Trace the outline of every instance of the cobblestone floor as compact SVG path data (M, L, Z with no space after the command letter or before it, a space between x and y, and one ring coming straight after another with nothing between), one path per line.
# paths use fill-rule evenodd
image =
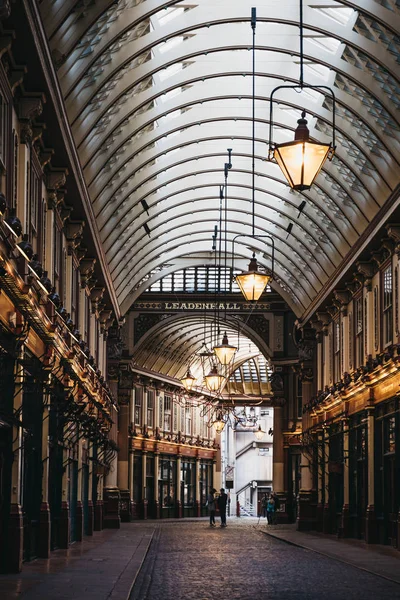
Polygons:
M210 528L206 522L158 523L151 546L130 596L130 600L214 600L218 598L229 600L293 600L370 600L400 599L400 585L312 551L294 546L265 535L253 524L244 519L229 522L226 529Z

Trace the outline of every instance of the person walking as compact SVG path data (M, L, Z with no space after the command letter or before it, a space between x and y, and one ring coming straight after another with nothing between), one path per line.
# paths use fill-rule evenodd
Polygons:
M210 523L210 527L214 527L216 526L215 519L216 506L215 495L216 490L215 489L211 487L208 494L207 503L209 515Z
M218 508L220 513L221 521L221 527L226 527L226 513L228 497L223 487L220 490L220 494L217 500Z
M267 515L267 505L268 501L267 494L264 494L261 501L261 505L263 518L265 518Z
M267 505L267 516L268 524L273 524L274 522L275 506L275 502L273 497L272 494L271 494L268 500Z

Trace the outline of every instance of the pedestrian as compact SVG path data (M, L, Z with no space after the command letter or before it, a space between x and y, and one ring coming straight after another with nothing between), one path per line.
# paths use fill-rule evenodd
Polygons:
M275 508L274 513L274 524L278 523L277 522L278 514L277 514L280 508L280 500L276 493L273 493L272 496L273 496Z
M264 519L267 515L267 505L268 501L267 494L264 494L261 501L262 513Z
M274 520L275 508L275 502L273 497L272 494L271 494L267 502L267 516L268 524L273 524Z
M215 519L216 505L215 498L215 494L216 490L215 489L211 487L209 491L209 494L207 500L207 505L209 514L210 524L211 528L216 526Z
M220 494L217 500L219 510L221 519L221 527L226 527L226 513L228 497L223 487L220 490Z

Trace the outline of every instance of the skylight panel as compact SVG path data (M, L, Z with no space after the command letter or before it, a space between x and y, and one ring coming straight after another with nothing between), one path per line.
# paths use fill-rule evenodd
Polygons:
M158 49L161 54L163 54L173 48L181 44L184 40L185 39L181 36L177 36L169 40L162 44L158 45Z
M158 21L159 25L162 26L174 19L183 14L185 8L174 6L173 7L169 7L160 12L155 15L155 17Z
M320 48L333 54L335 54L340 45L341 41L331 37L321 36L307 36L307 40L311 43Z
M314 9L318 12L331 19L337 23L341 25L346 25L356 12L351 8L342 6L338 6L324 7L309 7Z
M183 63L178 62L166 68L158 73L159 77L161 81L165 81L168 78L174 75L183 69Z

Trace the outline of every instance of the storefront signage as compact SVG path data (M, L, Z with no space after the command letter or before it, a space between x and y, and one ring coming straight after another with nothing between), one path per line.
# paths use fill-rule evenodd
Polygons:
M256 303L224 302L184 302L168 301L166 302L138 302L134 303L133 308L135 310L150 310L173 311L207 311L224 310L237 312L244 311L268 311L271 307L270 303Z

